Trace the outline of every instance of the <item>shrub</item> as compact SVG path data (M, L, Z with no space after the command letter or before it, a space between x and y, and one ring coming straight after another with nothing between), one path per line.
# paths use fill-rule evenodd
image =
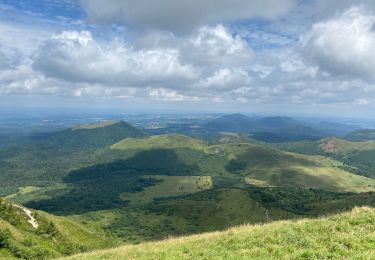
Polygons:
M18 213L17 209L14 208L11 204L6 201L2 199L0 199L0 218L4 219L5 220L14 226L19 224L21 221L20 215Z
M0 248L8 248L9 246L11 234L9 230L7 229L5 230L0 230Z
M52 237L56 236L58 232L55 226L52 222L47 222L49 223L43 223L39 226L37 230L37 234L41 235L45 237Z

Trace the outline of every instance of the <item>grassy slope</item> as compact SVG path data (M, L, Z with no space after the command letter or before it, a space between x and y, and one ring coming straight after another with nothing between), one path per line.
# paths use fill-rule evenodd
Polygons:
M111 146L112 149L124 150L139 149L168 149L185 148L203 151L205 151L207 147L205 146L204 142L190 137L178 134L169 134L167 135L160 135L148 137L140 139L128 138L121 141Z
M240 143L236 144L225 144L209 146L189 137L177 135L165 135L138 139L126 139L114 145L123 152L148 150L160 154L160 148L170 148L170 144L174 144L177 160L182 160L190 165L197 165L198 169L182 175L178 168L173 168L173 164L168 164L163 156L157 162L158 166L163 161L167 168L169 176L163 176L163 181L138 191L124 192L119 192L117 196L130 203L119 210L112 209L99 212L100 218L94 213L89 213L84 216L86 220L109 230L128 242L138 242L164 238L170 235L188 234L218 230L245 223L260 223L269 221L296 217L295 212L287 207L280 207L276 205L263 205L264 198L254 199L254 195L247 192L249 186L265 186L317 188L339 192L348 191L370 191L375 182L366 178L350 174L337 167L340 163L334 160L316 156L306 156L264 148L258 145ZM212 186L210 190L199 188L196 179L211 177L212 181ZM231 171L227 166L231 160L238 160L245 163L246 167L237 171ZM160 179L161 175L156 175L149 166L144 170L140 169L140 173L146 178ZM192 187L186 186L184 190L180 190L181 182L189 182ZM295 203L304 204L297 198L292 202L286 201L285 205ZM329 212L336 205L333 201L325 211ZM185 147L191 147L197 154L191 155ZM144 167L144 157L140 157L140 164ZM339 209L345 207L346 203L340 203ZM273 200L274 196L270 195L269 200ZM274 193L271 187L268 193ZM366 202L362 205L373 205ZM157 173L163 175L164 170ZM189 196L185 193L194 193ZM310 213L302 211L307 215Z
M234 145L224 145L214 146L213 149L232 159L228 165L227 170L233 173L237 173L251 179L258 180L271 186L290 186L322 189L343 192L349 191L354 192L360 192L371 191L375 189L375 181L371 179L349 173L341 169L342 163L320 156L308 156L292 153L283 152L273 149L269 149L261 146L250 144L236 144Z
M332 157L342 162L347 166L346 169L353 173L375 179L375 141L351 141L338 138L328 138L316 142L310 141L293 142L281 144L273 144L269 146L278 148L282 150L304 154L310 155L315 154L319 154Z
M96 165L92 167L82 168L72 172L65 178L68 190L58 194L54 191L48 191L44 195L43 190L21 189L16 199L33 197L34 201L30 207L65 215L80 214L73 219L83 220L90 224L103 228L126 242L138 242L164 238L170 236L220 230L245 223L262 223L267 221L294 218L297 214L307 215L311 213L303 207L307 203L319 203L323 200L332 200L331 196L320 198L323 191L317 191L311 195L309 189L293 190L293 187L316 188L337 191L366 191L373 181L350 174L337 167L338 162L320 157L299 155L266 148L258 145L238 143L214 145L210 146L199 140L180 135L163 135L137 139L126 139L114 145L115 149L101 151L119 155L122 160ZM211 177L212 188L201 187L195 182L204 176ZM189 182L185 192L179 189L182 182ZM156 181L140 181L154 176ZM336 206L327 203L327 211ZM348 205L340 202L338 210ZM363 205L373 205L363 199ZM164 182L158 182L163 175ZM227 167L233 159L232 167ZM47 201L37 201L44 197ZM279 186L272 189L266 186ZM130 200L129 205L123 200Z
M113 245L106 236L103 231L100 231L93 227L86 226L80 223L67 218L54 216L41 211L32 211L39 226L34 228L27 222L29 218L21 209L11 206L7 203L7 207L0 210L0 235L9 232L9 238L6 243L0 238L0 258L11 257L17 256L22 258L35 259L41 259L53 257L106 247ZM3 203L0 199L0 203Z
M280 144L276 144L270 145L284 150L293 151L298 153L307 154L313 154L326 152L323 145L333 141L335 149L334 151L327 151L327 153L335 153L344 155L349 154L354 152L370 150L375 150L375 141L353 141L337 138L328 138L318 141L306 141L292 142Z
M193 138L181 135L162 135L139 139L127 138L111 146L112 149L127 151L131 150L168 149L180 149L182 148L196 150L205 154L216 155L209 157L214 158L220 156L223 161L231 159L233 165L239 165L242 167L233 171L225 169L230 172L235 172L247 177L266 182L271 186L293 186L309 188L319 188L328 190L346 192L346 191L359 192L364 192L374 190L375 185L375 181L364 177L354 175L340 169L341 164L333 160L320 157L305 156L291 153L287 153L272 149L265 148L258 145L242 143L243 144L227 144L208 146L203 142ZM209 175L205 169L209 169L202 160L192 162L197 163L203 175ZM221 172L225 172L224 168ZM221 164L216 164L216 167Z
M113 249L74 256L68 259L237 259L241 258L262 259L299 259L303 258L316 259L334 258L347 259L359 258L368 259L375 257L375 210L371 208L356 208L351 212L313 220L309 219L294 221L282 221L260 226L245 226L234 228L221 232L210 233L132 246L126 246Z
M124 200L129 201L130 205L135 205L146 204L151 203L154 199L166 197L180 196L195 193L204 190L212 188L212 181L211 176L156 176L149 175L151 176L144 176L147 178L152 178L161 182L159 182L152 186L144 188L141 192L133 193L135 192L129 192L121 194L120 198Z
M375 141L351 141L338 138L331 138L333 139L328 139L329 140L335 140L336 144L337 153L346 154L351 153L357 151L371 150L375 150ZM327 139L325 139L320 143L326 142L328 140Z

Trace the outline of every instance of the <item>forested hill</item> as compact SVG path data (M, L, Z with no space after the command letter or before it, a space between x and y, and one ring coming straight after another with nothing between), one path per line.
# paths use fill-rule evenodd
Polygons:
M43 140L45 142L51 145L58 146L62 149L71 148L81 149L98 148L110 145L119 141L125 138L129 138L130 137L134 138L146 136L146 133L130 124L123 121L105 121L100 123L92 124L82 125L70 128L60 132L50 134L47 138Z

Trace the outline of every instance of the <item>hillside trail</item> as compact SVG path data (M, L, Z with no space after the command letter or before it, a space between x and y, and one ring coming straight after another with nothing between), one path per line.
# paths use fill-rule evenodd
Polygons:
M32 212L28 209L24 207L18 205L14 205L15 207L20 209L27 215L28 219L28 223L30 223L31 224L34 229L35 227L35 229L39 227L39 224L35 218Z

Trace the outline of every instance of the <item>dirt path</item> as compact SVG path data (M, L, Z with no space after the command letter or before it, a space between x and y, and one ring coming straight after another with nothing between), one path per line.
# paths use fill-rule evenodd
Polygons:
M27 216L28 217L28 221L35 229L38 228L39 225L32 212L28 209L24 207L16 205L13 205L16 207L22 210Z

